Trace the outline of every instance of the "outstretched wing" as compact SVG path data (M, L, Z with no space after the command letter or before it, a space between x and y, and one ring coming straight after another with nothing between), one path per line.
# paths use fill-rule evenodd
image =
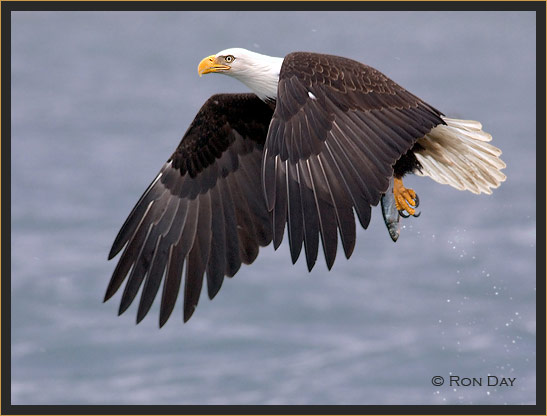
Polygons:
M351 255L355 242L354 208L363 228L369 225L371 207L378 204L382 194L387 190L395 162L413 146L415 142L434 127L443 123L439 112L373 68L349 59L319 54L296 52L286 56L281 68L276 106L266 141L262 173L268 208L273 211L274 231L274 243L277 247L282 238L284 226L287 221L290 247L293 262L297 261L304 243L308 269L312 268L316 260L320 235L328 268L332 267L336 254L338 229L347 258Z
M258 255L259 247L268 245L272 239L271 213L267 209L260 180L262 150L273 110L253 94L218 94L208 99L196 116L175 151L137 203L117 235L109 255L110 260L125 247L113 274L105 295L105 301L115 293L129 274L122 297L119 312L123 313L133 301L144 281L137 317L137 323L145 317L164 279L160 311L160 327L166 322L172 311L180 288L184 263L186 263L186 276L184 286L184 322L190 318L198 302L205 272L207 276L208 295L212 299L220 288L225 276L233 276L243 263L250 265Z

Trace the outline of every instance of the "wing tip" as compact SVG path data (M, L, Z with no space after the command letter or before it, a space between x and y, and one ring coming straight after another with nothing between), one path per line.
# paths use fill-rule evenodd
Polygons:
M140 310L137 314L136 320L136 324L138 324L143 320L146 315L146 313L140 313Z
M308 272L311 272L316 263L316 258L314 259L308 259L307 257L307 264Z
M119 307L118 312L118 316L122 315L129 307L131 303L132 299L128 302L127 300L122 297L122 300Z
M107 291L104 296L103 299L102 303L104 303L108 301L113 295L113 293L109 293L108 290Z
M217 295L222 285L224 279L223 276L219 283L214 285L212 284L208 284L207 287L208 296L210 300L213 300L216 295Z
M183 323L186 323L192 316L195 310L197 305L192 305L192 307L184 309L183 318Z
M165 303L162 298L161 306L160 304L159 324L159 328L162 328L166 323L170 317L174 308L174 304L171 304Z
M108 254L107 259L108 260L110 260L114 258L120 251L122 247L116 247L116 242L114 242L114 243Z
M149 305L148 305L144 303L144 299L147 299L143 296L142 295L138 310L136 319L136 323L138 324L142 321L149 311L150 308L152 304L151 301Z
M112 298L112 297L117 291L119 287L119 285L117 286L114 285L114 278L112 278L108 286L103 299L103 303L104 303L110 299Z

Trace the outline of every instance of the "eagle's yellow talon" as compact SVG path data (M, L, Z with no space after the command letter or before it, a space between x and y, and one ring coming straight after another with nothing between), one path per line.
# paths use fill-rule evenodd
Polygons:
M401 212L406 212L410 215L415 215L415 209L418 205L418 201L417 196L415 191L409 188L405 188L401 179L395 177L393 190L396 204L396 208Z
M416 195L415 191L413 189L407 188L406 190L412 199L415 199ZM413 200L412 202L414 202Z

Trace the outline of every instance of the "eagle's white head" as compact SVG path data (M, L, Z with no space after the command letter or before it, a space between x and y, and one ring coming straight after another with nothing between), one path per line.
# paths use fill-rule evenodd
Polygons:
M284 58L273 57L257 53L241 48L230 48L219 52L215 55L208 56L199 63L198 70L199 75L210 73L222 73L233 77L244 83L262 100L272 99L276 99L280 70Z

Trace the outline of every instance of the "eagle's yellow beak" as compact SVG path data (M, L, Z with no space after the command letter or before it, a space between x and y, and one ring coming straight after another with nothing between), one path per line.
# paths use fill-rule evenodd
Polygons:
M219 64L214 54L205 58L199 63L198 68L198 72L199 76L209 73L214 72L218 72L231 69L229 68L231 67L223 64Z

